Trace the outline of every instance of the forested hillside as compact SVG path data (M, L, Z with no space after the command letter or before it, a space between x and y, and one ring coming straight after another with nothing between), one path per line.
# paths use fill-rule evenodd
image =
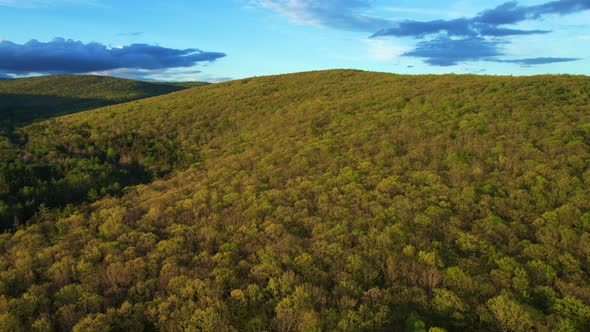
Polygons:
M12 127L29 123L35 120L51 118L55 116L143 98L160 95L184 89L192 86L196 83L155 83L100 76L80 75L56 75L50 76L4 80L0 80L0 128Z
M53 76L26 78L0 81L0 230L25 221L35 213L43 203L44 207L58 207L70 203L78 203L84 200L89 187L84 189L82 193L71 188L83 179L68 179L68 174L77 173L79 168L101 167L95 164L75 165L64 165L61 161L52 159L41 162L32 161L22 147L27 141L27 135L18 128L31 122L104 106L165 94L204 84L198 82L176 83L157 83L136 81L109 77L82 75L59 75ZM113 174L108 183L135 184L143 181L137 178L147 179L148 174L135 175L127 173L123 174ZM115 195L120 189L115 186L110 192ZM52 196L55 191L59 191L59 197ZM71 190L68 198L62 197Z
M248 79L211 85L34 123L17 131L23 142L22 164L33 165L37 183L12 183L4 187L17 188L20 202L50 197L32 218L19 221L18 230L0 235L0 330L13 331L154 331L588 331L590 325L590 78L581 76L491 77L479 76L405 76L355 71L325 71ZM74 201L81 196L86 203L55 208ZM11 214L9 202L0 211ZM147 184L124 187L136 180Z

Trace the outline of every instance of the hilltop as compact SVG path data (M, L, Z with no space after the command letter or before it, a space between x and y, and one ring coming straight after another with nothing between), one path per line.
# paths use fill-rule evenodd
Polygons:
M0 327L10 330L50 329L69 330L180 330L187 327L207 331L271 330L276 331L474 331L585 331L590 323L590 77L578 76L494 77L466 75L408 76L345 70L313 72L246 79L201 87L37 122L16 131L25 139L22 161L28 173L9 187L17 190L16 200L35 208L35 216L22 219L17 231L0 236ZM38 200L49 198L39 210Z

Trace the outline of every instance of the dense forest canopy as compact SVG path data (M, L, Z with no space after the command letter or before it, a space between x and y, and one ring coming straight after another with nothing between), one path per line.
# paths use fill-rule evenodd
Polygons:
M23 147L27 142L27 134L17 129L31 122L104 106L165 94L205 84L198 82L176 83L164 83L144 82L110 77L81 75L59 75L55 76L24 78L0 81L0 230L26 222L41 206L50 208L63 206L69 203L78 203L84 200L89 189L97 186L89 183L87 178L76 177L81 169L98 168L104 169L102 161L92 161L83 165L79 162L67 165L56 159L31 160L30 155ZM108 175L117 178L106 181L112 184L117 182L120 185L110 186L110 193L115 194L120 190L119 186L144 182L150 176L144 172L136 170ZM101 177L107 176L103 173L92 181L100 181Z
M18 203L51 196L52 201L31 205L32 211L0 239L0 330L23 331L127 331L131 330L198 331L588 331L590 325L590 78L579 76L493 77L468 75L406 76L345 70L315 72L248 79L200 87L34 123L14 131L18 137L26 137L16 158L32 169L39 182L3 185L17 191ZM8 201L0 212L15 219Z

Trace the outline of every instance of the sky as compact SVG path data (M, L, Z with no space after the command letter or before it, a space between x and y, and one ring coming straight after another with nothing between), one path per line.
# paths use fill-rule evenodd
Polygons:
M248 77L324 69L346 68L406 74L470 73L496 75L577 74L590 75L590 0L524 0L520 1L470 0L142 0L0 0L0 78L8 78L55 74L95 74L146 80L175 81L202 81L217 82Z

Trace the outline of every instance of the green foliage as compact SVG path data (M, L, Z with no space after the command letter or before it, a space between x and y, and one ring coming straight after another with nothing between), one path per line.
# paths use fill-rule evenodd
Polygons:
M67 199L58 204L98 200L90 204L72 204L58 211L49 204L23 227L0 236L0 322L15 329L130 330L309 331L587 331L590 317L590 185L590 78L566 76L513 77L445 76L404 76L354 71L325 71L242 80L213 85L57 118L18 129L24 138L22 163L49 166L34 169L38 174L63 172L45 185L51 197L75 192L81 200ZM25 182L13 186L24 209L42 186Z
M28 145L29 131L16 128L41 119L52 118L56 116L173 92L203 84L197 83L156 83L135 81L108 77L78 75L74 76L54 76L6 80L0 80L0 230L24 224L36 213L42 204L51 207L62 207L70 203L81 203L86 199L91 202L107 194L119 194L122 186L149 181L155 175L120 153L121 148L140 138L131 136L88 145L86 152L80 149L89 138L88 125L84 125L69 133L55 131L50 124L34 134L51 136L55 135L69 137L76 135L78 140L67 146L51 144L51 140ZM144 158L160 158L160 152L170 148L172 143L150 138L136 144L142 146ZM177 157L172 150L167 161L172 164Z
M0 114L1 118L0 129L7 126L13 127L31 122L35 120L51 118L56 116L144 98L161 95L199 85L204 83L157 83L136 81L111 77L80 75L57 75L31 78L26 78L6 80L0 80Z
M535 330L536 324L533 315L527 308L504 295L500 295L488 301L487 304L497 323L499 328L504 331L526 332Z

